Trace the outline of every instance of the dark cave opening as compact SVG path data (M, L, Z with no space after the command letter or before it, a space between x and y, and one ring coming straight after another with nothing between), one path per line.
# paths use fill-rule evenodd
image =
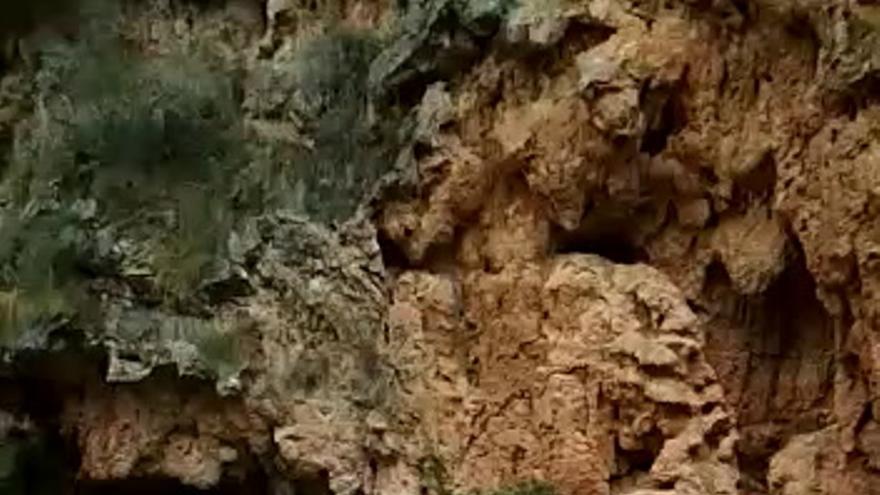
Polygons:
M103 380L108 358L103 351L88 348L74 339L58 345L61 351L22 353L9 365L0 368L0 454L12 459L11 469L0 471L0 495L114 495L119 494L142 495L164 494L171 495L230 495L291 493L313 495L330 495L327 480L294 481L293 492L278 491L272 487L284 482L270 461L240 450L240 458L224 466L222 477L216 485L203 489L187 485L174 478L160 476L134 477L116 480L98 480L84 479L79 475L81 460L75 433L62 423L65 401L88 396L86 389L97 387L111 393L114 389L143 390L159 388L187 396L213 393L213 387L200 380L180 378L172 367L159 367L150 378L138 384L108 384ZM27 427L2 428L13 418Z
M584 253L597 255L615 263L624 264L634 264L645 261L649 258L646 250L634 240L627 230L627 225L625 221L613 227L596 229L586 228L581 228L571 232L557 231L555 236L556 242L555 252L559 254Z
M736 292L727 271L720 262L713 262L707 269L704 290L704 298L709 307L700 309L709 315L706 354L709 361L716 370L729 401L735 407L741 436L737 446L738 463L741 473L741 487L745 493L768 494L767 477L771 458L794 435L816 431L825 427L830 415L831 391L835 374L835 323L816 295L816 284L807 268L803 252L793 239L794 248L786 267L762 294L743 295Z
M80 460L75 442L62 433L61 415L65 397L78 393L83 383L96 377L100 363L107 361L103 355L81 347L81 341L68 343L78 349L51 353L24 352L0 371L0 412L27 425L0 436L0 446L5 448L11 467L0 480L0 491L6 495L75 495L76 475Z
M292 493L299 495L334 495L329 487L329 472L326 470L321 470L313 476L302 477L288 483L288 486L292 488Z
M77 483L71 493L75 495L154 495L158 494L167 495L236 495L269 494L269 485L266 476L258 472L254 472L243 478L238 479L227 477L223 477L218 485L204 489L186 485L175 479L158 477L154 478L130 478L122 480L106 481L81 481Z
M400 270L410 268L411 264L406 254L402 248L383 231L379 230L377 236L377 241L384 267L391 270L400 269Z
M623 493L629 488L634 479L648 475L664 444L663 434L656 428L639 439L644 443L639 450L628 450L623 448L617 440L614 444L614 471L609 480L612 493Z
M658 154L666 148L669 139L687 125L686 111L678 93L679 88L672 87L661 90L644 91L641 97L643 106L648 109L648 113L653 116L640 143L640 151L653 156Z
M80 482L74 491L75 495L115 495L119 494L134 495L151 495L155 494L172 495L196 495L228 493L213 488L204 490L185 485L176 480L161 478L132 478L120 481L100 482ZM231 495L245 492L227 492Z
M633 264L638 263L647 259L647 254L644 249L631 243L627 238L620 236L604 236L596 238L583 238L570 240L562 244L558 247L557 252L561 254L572 253L587 253L594 254L618 264Z

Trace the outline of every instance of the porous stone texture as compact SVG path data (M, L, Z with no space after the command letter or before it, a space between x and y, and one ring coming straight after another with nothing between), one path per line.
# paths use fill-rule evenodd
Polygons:
M546 315L567 314L577 303L546 309L551 298L539 289L542 270L525 268L570 258L573 252L596 253L617 262L650 264L680 290L679 300L696 313L699 349L717 380L738 437L724 454L736 458L739 493L872 493L875 477L871 463L873 364L870 306L871 180L873 103L869 82L873 61L863 48L873 41L872 6L802 2L686 3L650 7L619 2L566 2L557 15L569 25L553 50L522 58L492 52L452 89L451 106L458 113L418 165L426 189L415 199L388 203L379 219L379 227L402 248L410 263L457 280L465 315L474 280L517 280L517 285L492 285L496 302L466 324L478 342L489 332L493 347L503 348L523 328L537 328L518 347L522 353L551 336L543 320L513 317L523 312L514 301L523 297ZM564 460L548 461L530 475L551 477L565 493L659 489L646 481L662 470L664 455L645 455L652 476L620 476L614 468L587 469L600 446L585 440L577 443L583 456L570 467ZM504 365L504 383L532 376L574 347L570 342L552 347L531 372ZM672 359L632 335L623 336L623 348L638 349L637 361ZM474 379L506 354L471 356ZM684 398L688 392L661 379L646 387ZM582 338L603 334L599 324L582 327ZM542 449L530 446L511 459L531 459ZM621 448L597 454L614 466ZM523 406L522 424L538 417ZM578 484L577 476L609 483ZM703 491L734 489L722 482ZM522 428L507 419L506 433ZM496 452L505 440L497 440L487 451ZM598 368L601 357L588 360Z
M116 332L92 340L110 356L106 380L145 384L93 385L63 402L61 422L82 453L82 478L109 479L162 475L201 488L213 486L248 458L278 473L279 483L323 479L334 495L399 495L465 493L535 479L547 481L562 495L854 495L880 493L879 319L880 269L877 78L880 73L880 9L870 2L793 0L639 2L623 0L489 2L442 0L320 2L316 12L295 1L234 2L218 10L151 8L132 16L130 36L152 53L202 41L243 70L243 105L251 131L262 141L307 147L309 130L290 110L296 87L285 65L303 42L324 32L327 8L344 26L384 30L386 38L369 71L371 105L395 101L407 111L410 134L397 162L352 220L327 227L285 212L260 216L235 233L235 249L222 281L248 287L210 305L211 321L238 322L240 359L221 370L217 390L228 397L157 390L146 378L162 366L202 376L197 348L163 329L181 317L111 298ZM12 72L0 84L0 136L11 133L19 113L32 111L14 97L23 77ZM155 322L139 332L133 320Z
M569 255L542 263L526 263L501 269L498 273L468 272L455 276L410 271L399 278L391 310L391 343L399 342L397 361L415 382L406 402L420 417L417 428L435 454L444 460L455 487L463 490L533 479L549 479L561 493L630 493L639 489L666 488L679 493L736 493L735 422L723 400L724 394L703 354L704 340L697 319L678 292L661 273L645 265L619 266L592 255Z

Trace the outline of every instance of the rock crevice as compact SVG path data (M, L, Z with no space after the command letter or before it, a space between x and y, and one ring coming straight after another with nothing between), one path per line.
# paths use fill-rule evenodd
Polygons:
M20 482L21 439L48 435L61 455L59 471L70 494L153 489L174 492L370 495L460 494L543 480L561 495L880 494L877 334L877 159L880 10L866 2L800 0L712 1L552 0L124 1L93 20L116 26L124 52L152 87L138 93L138 80L73 78L124 85L127 103L65 87L59 53L77 54L93 34L35 11L0 13L0 148L4 170L0 187L0 262L2 387L12 391L0 403L0 438L12 439L0 446L0 483ZM169 131L189 109L165 104L156 92L171 87L197 101L216 86L229 89L186 118L211 120L219 112L222 133L200 127L199 143L221 143L211 152L169 157L189 149ZM157 178L152 161L144 170L119 168L140 160L118 150L136 151L163 164L235 162L220 186L196 166L183 185ZM164 146L108 146L126 119L95 115L102 99L144 111L142 131ZM205 86L171 69L180 56L205 58L230 84ZM112 216L121 199L107 192L154 201L123 221ZM219 202L180 201L192 185L217 189ZM88 135L80 125L108 120L117 123ZM61 291L54 287L62 265L71 278ZM91 349L70 362L58 357L81 348ZM60 225L56 237L33 234Z

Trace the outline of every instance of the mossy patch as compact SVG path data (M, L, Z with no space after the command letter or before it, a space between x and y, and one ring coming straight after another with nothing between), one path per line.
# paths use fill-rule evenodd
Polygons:
M305 142L283 157L287 162L279 165L277 157L266 157L261 168L244 179L252 181L244 196L255 198L271 198L270 206L287 206L300 211L316 221L327 223L346 220L354 213L380 177L392 168L400 148L398 132L402 119L398 109L373 106L368 93L368 78L371 63L380 52L384 43L375 32L337 28L312 41L299 50L286 69L292 76L292 94L289 112L297 115L298 128Z
M243 169L248 157L233 80L207 62L173 56L147 59L107 36L100 40L89 39L73 44L58 44L45 52L37 75L37 112L21 128L0 184L5 206L0 213L0 287L4 295L0 327L7 342L38 323L82 306L76 299L88 296L88 282L94 275L96 234L101 228L122 240L127 237L150 248L153 280L169 302L192 296L214 261L223 256L234 215L231 204L234 174ZM102 276L121 276L118 269L104 263Z

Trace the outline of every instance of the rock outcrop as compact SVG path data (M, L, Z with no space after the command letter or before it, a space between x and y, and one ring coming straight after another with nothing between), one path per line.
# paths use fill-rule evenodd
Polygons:
M96 156L70 152L76 173L38 183L41 174L19 174L23 156L42 158L30 136L76 123L76 98L51 80L52 64L33 64L71 33L34 29L34 12L0 31L9 51L0 58L0 149L9 156L0 231L20 228L44 213L72 212L77 228L58 237L81 249L82 289L74 309L51 298L22 318L20 286L2 277L0 307L25 327L3 336L1 438L27 438L43 432L65 455L62 479L89 491L112 483L165 482L235 492L402 495L480 492L538 479L562 495L880 494L880 428L876 274L880 241L876 217L880 9L869 2L789 0L636 2L625 0L478 0L154 2L121 4L113 19L130 51L150 60L201 53L230 76L247 157L223 190L233 213L210 269L190 292L167 296L155 253L168 223L161 219L109 221L108 201L96 192ZM15 481L23 456L12 440L0 453L0 483ZM19 266L23 257L3 255L3 273Z
M703 353L704 339L698 320L679 293L658 271L644 265L619 266L592 255L568 255L543 263L528 263L494 273L470 272L456 280L448 275L413 271L401 276L391 309L391 344L398 343L397 359L415 380L407 400L411 409L419 412L417 424L435 455L444 460L454 486L467 489L501 485L512 480L550 479L561 493L634 493L639 490L675 493L736 493L735 422L724 401L724 393Z

